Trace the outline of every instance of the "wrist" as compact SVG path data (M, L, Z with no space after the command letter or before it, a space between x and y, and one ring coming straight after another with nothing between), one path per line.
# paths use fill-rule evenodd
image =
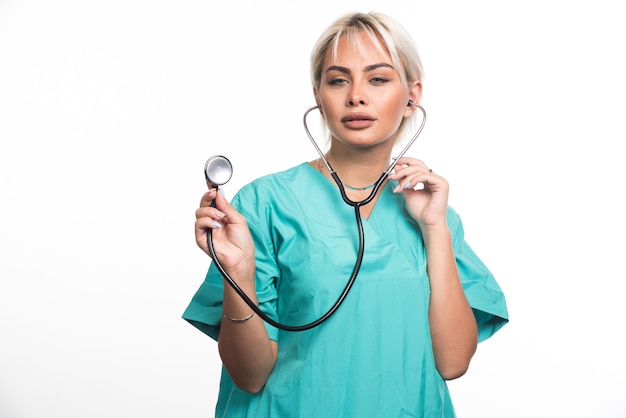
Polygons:
M420 227L425 244L436 242L445 241L449 241L451 236L450 231L448 225L444 223L445 224L430 225L424 226L420 224Z

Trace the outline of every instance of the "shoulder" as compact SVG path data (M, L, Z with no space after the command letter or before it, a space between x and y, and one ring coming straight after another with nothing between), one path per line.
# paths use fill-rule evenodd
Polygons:
M446 216L449 230L452 237L453 243L456 246L463 242L465 238L465 234L463 224L460 216L452 207L448 206Z
M302 163L300 164L285 170L276 172L262 176L244 185L237 193L235 197L241 199L244 195L246 198L256 196L260 191L265 192L279 189L291 184L296 184L303 179L307 171L308 163Z
M265 175L254 180L244 185L235 195L231 203L236 208L244 213L258 212L264 208L279 205L283 202L287 203L291 201L293 191L303 190L312 177L310 165L305 162L285 170Z
M446 219L447 217L448 226L453 230L457 228L462 225L461 218L460 216L455 209L449 206L447 208Z

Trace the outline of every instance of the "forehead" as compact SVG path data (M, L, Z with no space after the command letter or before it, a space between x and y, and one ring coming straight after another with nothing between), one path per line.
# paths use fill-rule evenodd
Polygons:
M387 63L392 65L392 59L387 49L379 38L373 34L363 31L346 33L340 36L328 49L325 55L324 62L324 67L332 65L340 65L346 67L364 65L368 65L376 63Z

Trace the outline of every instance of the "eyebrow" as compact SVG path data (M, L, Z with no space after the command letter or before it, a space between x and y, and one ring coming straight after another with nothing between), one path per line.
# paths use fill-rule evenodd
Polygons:
M385 63L379 63L375 64L369 65L364 68L364 72L368 72L384 67L393 69L394 67L392 65ZM333 65L328 67L325 72L333 71L338 71L346 74L350 74L351 72L348 68L340 66Z

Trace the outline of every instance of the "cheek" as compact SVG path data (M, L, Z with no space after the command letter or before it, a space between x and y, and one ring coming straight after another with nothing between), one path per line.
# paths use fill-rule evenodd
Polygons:
M387 106L384 111L386 117L395 128L399 127L402 122L409 113L407 113L411 110L407 107L399 105L395 105L391 106Z
M390 93L379 103L384 107L379 111L383 112L388 117L395 119L398 118L402 118L410 108L408 105L409 97L402 92L395 91Z
M338 111L334 108L336 107L335 103L331 100L326 100L322 97L320 101L320 112L323 116L327 124L336 123L337 119Z

